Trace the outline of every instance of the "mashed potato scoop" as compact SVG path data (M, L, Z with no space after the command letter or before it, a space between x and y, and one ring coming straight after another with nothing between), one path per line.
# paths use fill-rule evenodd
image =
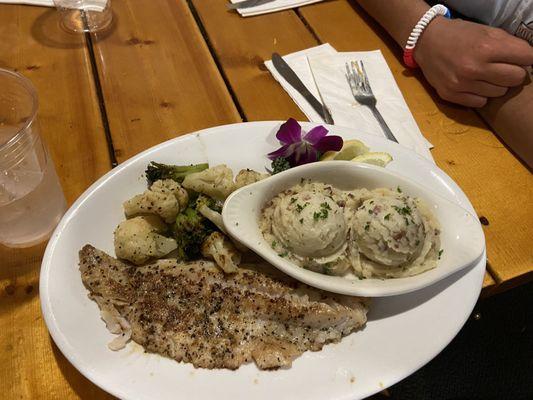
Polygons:
M236 191L227 198L222 211L223 220L229 234L283 272L304 283L328 291L350 295L372 297L396 295L417 290L432 284L472 264L481 256L485 248L484 234L477 218L459 205L443 197L399 174L376 166L343 161L324 161L294 168ZM271 236L265 235L262 222L266 210L271 210ZM337 191L358 193L358 199L350 206L351 198L337 195ZM354 207L353 212L341 219L336 208ZM352 271L341 268L339 273L330 273L329 267L350 264ZM313 267L313 260L323 267L319 270Z

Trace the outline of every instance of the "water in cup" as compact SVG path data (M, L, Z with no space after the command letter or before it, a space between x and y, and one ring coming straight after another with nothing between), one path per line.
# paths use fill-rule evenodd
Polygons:
M39 125L36 117L37 109L37 97L32 85L27 79L16 73L0 69L0 86L4 89L0 94L0 243L10 247L27 247L38 243L48 238L65 211L66 203L52 160L39 133Z

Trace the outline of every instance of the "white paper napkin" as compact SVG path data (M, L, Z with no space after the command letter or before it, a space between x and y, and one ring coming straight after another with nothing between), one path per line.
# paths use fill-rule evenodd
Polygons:
M323 0L274 0L274 1L258 6L242 9L237 9L240 15L244 17L257 15L279 11L298 7L322 1ZM229 0L235 4L245 0Z
M311 92L328 106L334 120L335 125L351 127L361 132L384 136L383 132L370 109L357 103L353 97L344 75L345 67L345 62L353 60L362 60L365 64L371 86L378 101L377 106L399 143L410 148L427 159L433 160L429 150L432 146L424 137L420 131L401 93L387 64L380 51L343 53L338 53L330 45L326 44L282 57L296 73ZM311 122L324 123L322 119L299 93L279 75L269 60L266 65L274 77L278 81L304 113Z
M338 53L334 55L312 55L308 57L314 79L323 100L330 110L335 124L348 127L360 128L383 135L383 131L369 108L358 103L354 98L345 77L345 63L354 60L359 60L363 61L372 90L377 99L377 107L400 144L410 148L419 154L432 160L427 140L423 137L381 52L377 50L368 52L360 52Z
M108 0L92 0L81 3L74 1L69 2L64 0L63 4L65 8L82 8L88 11L101 11L105 9ZM54 0L0 0L0 4L21 4L25 5L46 6L54 7L55 5Z
M320 94L314 80L307 58L307 56L333 55L337 54L336 50L329 44L323 44L309 49L293 53L282 57L292 69L293 69L307 89L318 99L320 99ZM311 122L323 122L322 118L309 104L302 95L293 88L279 73L275 68L270 60L264 63L275 79L282 85L289 95Z
M54 4L53 0L0 0L0 4L22 4L27 5L46 6L54 6Z

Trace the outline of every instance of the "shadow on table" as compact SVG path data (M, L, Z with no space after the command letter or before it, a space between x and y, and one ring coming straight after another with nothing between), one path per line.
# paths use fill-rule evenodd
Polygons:
M64 356L56 345L51 337L49 337L54 357L64 378L65 378L72 390L78 395L80 399L95 400L99 400L103 399L108 400L115 400L116 398L98 387L86 378L79 372L74 367Z
M60 14L54 9L50 9L39 16L34 22L31 28L31 34L34 39L43 45L48 47L64 49L73 49L82 48L86 46L85 34L81 33L73 33L65 31L59 24L59 18ZM118 23L118 17L114 12L112 24L104 31L91 34L92 41L97 42L106 38L114 32Z
M10 248L0 245L0 314L12 312L14 308L17 308L29 302L37 296L39 292L39 277L41 261L46 243L24 249L18 249Z

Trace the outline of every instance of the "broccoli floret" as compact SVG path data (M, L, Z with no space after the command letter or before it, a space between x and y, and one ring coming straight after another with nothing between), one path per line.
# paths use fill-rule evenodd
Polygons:
M210 221L205 218L193 207L190 206L176 217L176 221L173 227L173 234L178 246L178 258L184 260L193 260L201 257L201 246L205 239L213 232L218 230Z
M289 161L285 158L281 157L279 157L272 161L272 162L271 166L273 175L282 172L291 168Z
M216 211L216 212L220 213L222 210L223 203L205 195L200 194L197 198L196 198L194 207L197 211L203 205L205 205L212 210Z
M202 171L208 168L210 166L206 163L184 166L170 165L154 162L152 161L147 167L146 171L145 171L147 179L149 185L153 184L156 181L162 179L171 179L179 183L181 183L186 176L190 174Z

